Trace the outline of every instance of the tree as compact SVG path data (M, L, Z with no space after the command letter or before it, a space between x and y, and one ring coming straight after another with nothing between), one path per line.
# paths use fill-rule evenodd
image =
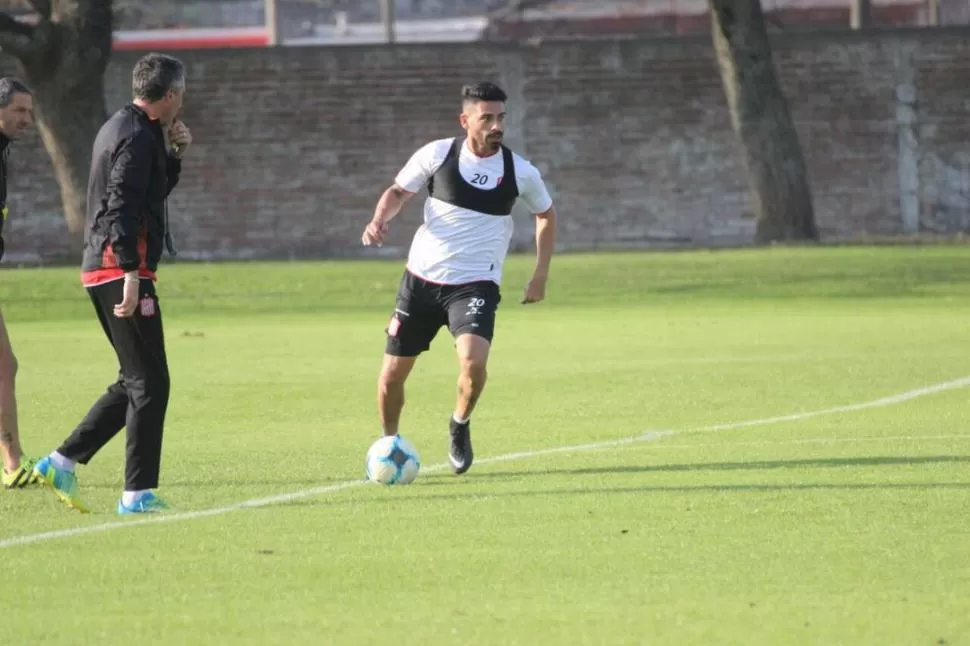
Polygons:
M800 142L776 75L760 0L710 0L713 36L720 73L731 115L733 127L739 139L751 189L757 226L756 238L758 242L765 242L818 239L810 187Z
M104 74L111 56L113 17L111 0L27 0L35 13L33 24L17 19L0 11L0 50L17 59L19 73L34 93L38 129L51 160L60 189L68 230L77 235L84 229L86 189L92 147L97 133L107 116L104 94Z

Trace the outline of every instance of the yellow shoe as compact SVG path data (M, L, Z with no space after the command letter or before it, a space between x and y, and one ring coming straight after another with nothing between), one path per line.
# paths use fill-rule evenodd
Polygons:
M22 456L20 466L12 472L2 471L2 484L6 489L23 488L29 485L40 484L40 478L34 471L35 461Z

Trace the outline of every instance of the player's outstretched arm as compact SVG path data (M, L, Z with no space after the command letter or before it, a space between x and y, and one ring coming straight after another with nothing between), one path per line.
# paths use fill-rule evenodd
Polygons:
M536 265L532 277L527 284L522 302L524 304L540 302L545 298L546 285L549 273L550 265L555 246L556 228L556 215L554 207L551 207L544 212L536 215Z
M385 190L378 202L373 217L366 227L362 236L362 242L364 246L382 246L387 230L388 223L399 214L404 204L415 194L395 184Z

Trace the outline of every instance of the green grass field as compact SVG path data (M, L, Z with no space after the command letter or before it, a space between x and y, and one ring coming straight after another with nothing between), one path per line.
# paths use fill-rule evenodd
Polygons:
M456 369L450 339L444 329L411 378L402 432L419 447L426 468L413 486L387 488L362 483L364 451L377 436L375 389L384 335L402 265L396 262L165 266L159 285L174 379L160 491L175 508L156 522L120 519L113 512L122 485L123 435L78 474L94 514L82 516L64 508L46 490L0 491L0 642L24 644L544 644L970 645L970 247L948 247L809 249L557 256L547 303L525 307L517 302L532 261L516 257L508 266L486 393L473 420L477 464L461 478L446 471L447 420L454 403ZM53 450L112 379L117 367L73 269L0 271L0 300L21 364L19 390L24 446L34 455Z

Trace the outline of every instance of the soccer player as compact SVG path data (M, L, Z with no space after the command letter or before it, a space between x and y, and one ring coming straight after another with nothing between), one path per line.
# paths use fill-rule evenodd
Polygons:
M153 280L165 244L174 255L167 219L166 199L179 180L182 158L192 141L188 128L174 119L182 106L185 83L185 67L177 58L151 53L138 60L133 71L133 99L102 126L94 144L87 205L88 212L82 270L82 279L103 329L117 355L120 376L95 403L81 423L56 451L39 461L34 470L68 506L83 512L91 511L77 494L76 463L85 464L125 426L127 430L125 488L117 507L118 514L158 512L167 506L152 490L158 487L164 421L168 404L170 385L161 314Z
M552 202L539 171L531 163L502 145L506 122L506 92L490 82L462 87L460 122L466 136L432 141L415 152L379 201L361 239L365 246L382 245L389 223L413 195L427 185L429 196L424 205L424 222L414 235L392 316L386 331L386 346L378 388L378 406L384 435L397 435L404 402L404 385L419 355L429 348L440 327L446 324L454 338L460 370L457 401L449 427L451 439L449 457L454 472L461 475L471 467L473 459L469 420L485 386L488 360L499 302L502 272L513 230L512 208L518 198L536 215L536 265L521 302L534 303L543 300L554 246L556 217Z
M15 382L18 365L3 318L0 313L0 451L2 455L2 485L9 489L26 487L39 481L32 471L34 462L23 455L19 434ZM7 203L7 163L11 142L23 136L33 120L32 92L17 79L7 77L0 79L0 259L5 251L2 230L9 211Z

